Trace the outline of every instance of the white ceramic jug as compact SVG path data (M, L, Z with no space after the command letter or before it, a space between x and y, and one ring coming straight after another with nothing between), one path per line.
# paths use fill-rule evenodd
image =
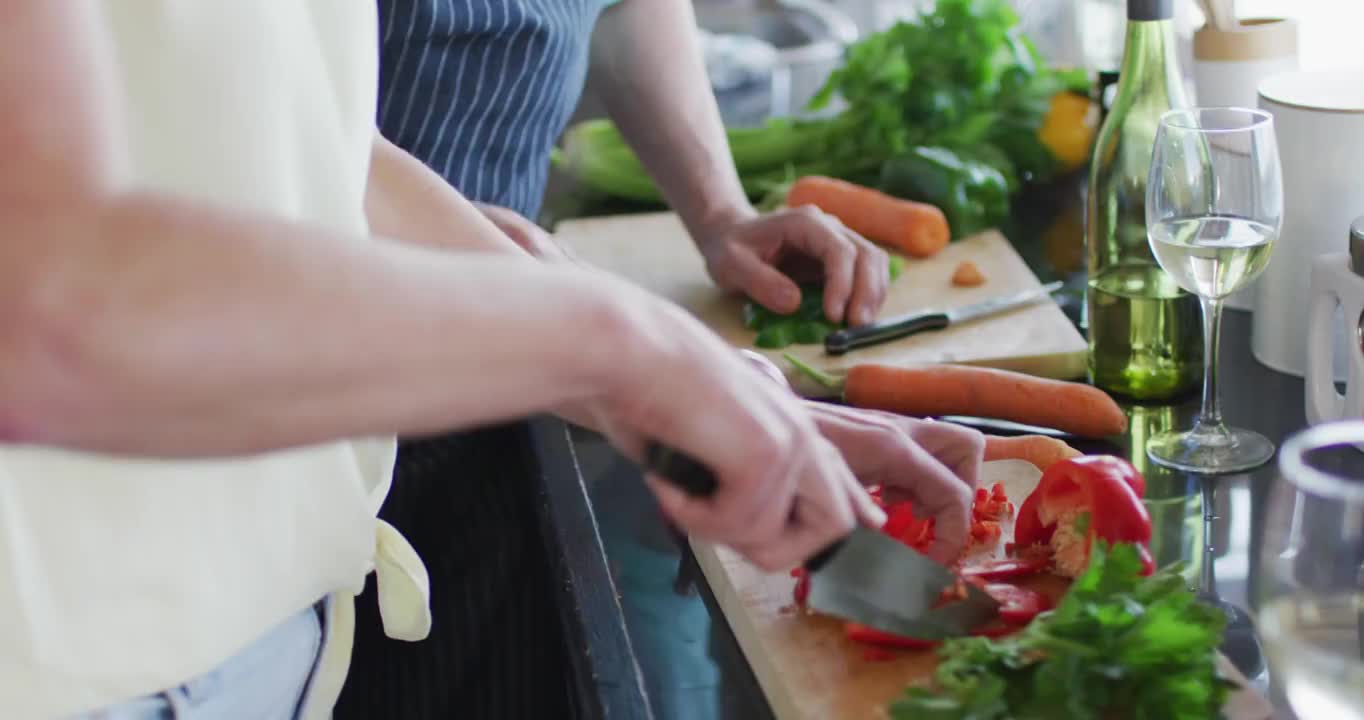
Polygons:
M1306 416L1310 424L1364 418L1364 217L1360 217L1350 229L1349 253L1337 253L1320 256L1314 260L1311 275L1312 300L1310 308L1305 379ZM1343 396L1337 391L1333 366L1333 341L1343 337L1347 359L1346 391ZM1336 307L1342 309L1344 333L1337 329Z
M1268 266L1254 286L1256 294L1252 325L1252 352L1258 361L1280 372L1305 376L1308 306L1314 292L1308 284L1313 260L1320 255L1341 252L1340 234L1360 211L1360 204L1364 199L1364 158L1364 70L1323 72L1304 71L1279 74L1263 82L1259 88L1261 108L1273 113L1283 172L1284 202L1283 226ZM1342 354L1340 367L1343 379L1345 362Z

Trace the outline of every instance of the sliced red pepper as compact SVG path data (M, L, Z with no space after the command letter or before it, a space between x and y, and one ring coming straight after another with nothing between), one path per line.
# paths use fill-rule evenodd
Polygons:
M1050 561L1048 555L1041 553L1032 553L1022 557L995 559L991 559L964 567L960 572L964 578L989 581L1002 581L1036 574L1046 569Z
M1131 543L1143 547L1149 543L1151 536L1151 518L1141 499L1146 482L1130 463L1114 456L1083 456L1054 463L1043 475L1037 488L1022 504L1015 526L1015 542L1020 545L1053 544L1058 524L1064 517L1088 516L1088 527L1084 537L1083 557L1087 560L1090 546L1095 538L1111 542ZM1143 553L1148 575L1153 569L1148 553Z
M794 600L795 604L802 609L806 607L809 594L811 581L809 574L802 569L798 569L800 573L793 592Z
M987 594L1000 603L999 620L1012 625L1025 625L1042 612L1052 608L1052 602L1046 595L1029 589L1006 583L988 583L981 586Z
M848 622L845 626L845 634L851 640L862 643L879 646L913 650L919 650L932 649L938 645L939 641L921 639L899 636L883 632L858 623Z

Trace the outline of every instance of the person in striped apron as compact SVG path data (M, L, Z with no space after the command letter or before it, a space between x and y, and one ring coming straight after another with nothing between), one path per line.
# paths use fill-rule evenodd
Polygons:
M888 280L884 253L824 214L796 209L760 216L746 200L729 156L718 110L692 29L695 21L689 0L378 0L381 28L381 94L378 122L384 136L421 160L476 204L490 220L529 251L550 261L561 255L551 239L530 220L538 214L547 181L550 152L579 101L589 64L610 113L686 224L718 285L738 290L779 311L792 311L800 298L797 285L780 270L784 261L804 258L821 267L826 280L826 314L857 324L871 321L883 300ZM361 597L355 660L338 708L338 718L567 718L574 709L565 641L546 553L535 523L536 479L508 473L498 453L517 452L516 428L505 427L407 442L401 446L394 486L380 515L408 535L429 569L435 622L431 637L415 645L387 640L378 627L374 587ZM927 441L966 476L973 476L978 434L930 427ZM867 428L849 429L850 418L829 418L824 426L859 439Z

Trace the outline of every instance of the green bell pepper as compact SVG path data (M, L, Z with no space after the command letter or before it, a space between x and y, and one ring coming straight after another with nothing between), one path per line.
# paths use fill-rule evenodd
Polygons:
M1010 208L1010 181L1006 174L1013 171L1007 167L1002 171L990 161L998 162L998 153L983 150L979 157L941 147L916 147L905 153L888 159L882 167L881 188L891 194L935 205L946 214L954 240L1000 225L1008 217Z

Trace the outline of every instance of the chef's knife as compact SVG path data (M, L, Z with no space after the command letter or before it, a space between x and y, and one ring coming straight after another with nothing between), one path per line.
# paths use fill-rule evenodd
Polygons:
M1001 313L1036 302L1049 296L1063 287L1063 283L1059 281L1042 286L978 303L948 310L929 310L891 318L867 325L835 331L827 335L825 341L826 354L841 355L849 351L897 339L920 332L943 329Z
M876 530L859 526L848 535L806 560L805 567L812 577L808 605L819 612L849 620L892 634L929 640L959 636L997 616L998 602L970 583L958 583L958 578L940 564ZM646 453L646 468L695 497L709 497L716 488L716 479L708 467L680 453L654 443ZM965 598L938 606L944 590L958 585L965 591Z

